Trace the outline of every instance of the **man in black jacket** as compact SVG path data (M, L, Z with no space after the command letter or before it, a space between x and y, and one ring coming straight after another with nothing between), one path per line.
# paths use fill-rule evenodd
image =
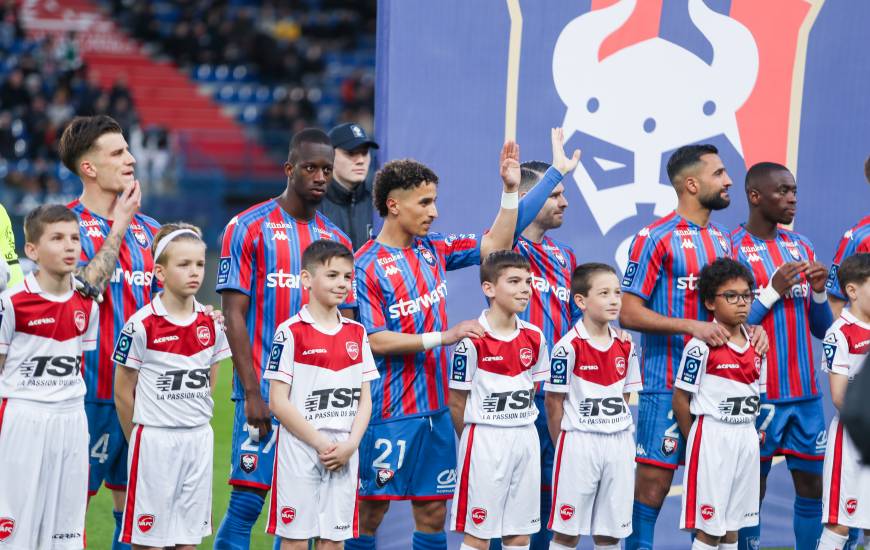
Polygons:
M370 139L362 127L354 123L347 123L336 126L328 133L335 151L333 176L328 186L326 195L318 209L350 237L355 251L370 238L373 220L373 209L371 191L367 178L371 161L370 149L379 147L377 143Z

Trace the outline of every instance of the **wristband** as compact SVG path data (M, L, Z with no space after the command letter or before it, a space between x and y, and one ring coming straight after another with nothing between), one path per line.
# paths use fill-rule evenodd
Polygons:
M436 347L440 346L442 343L442 337L441 332L428 332L421 335L424 350L429 350Z
M827 302L827 292L824 290L820 292L812 291L812 297L814 302L820 304Z
M518 192L503 192L501 198L501 208L508 209L518 209L519 205L519 196Z
M767 287L763 288L759 294L757 299L766 307L764 308L770 309L781 297L779 293L772 285L768 285Z

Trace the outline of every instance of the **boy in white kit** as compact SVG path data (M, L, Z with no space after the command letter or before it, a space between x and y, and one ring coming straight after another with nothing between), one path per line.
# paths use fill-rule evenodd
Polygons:
M24 222L27 256L37 264L37 271L0 295L0 548L17 550L83 548L88 474L88 431L84 408L85 384L81 374L82 351L95 349L98 324L98 305L74 291L72 278L81 250L78 221L71 211L60 205L45 205L30 211Z
M301 283L308 292L308 303L294 316L280 324L276 330L265 376L271 381L269 407L280 423L266 532L281 538L281 550L307 549L309 538L318 538L317 548L321 550L342 548L344 540L358 536L358 514L356 494L359 482L357 449L368 425L372 406L369 382L379 376L364 326L341 316L338 309L350 293L354 266L352 252L338 242L322 239L308 246L302 254Z
M819 541L818 550L842 550L847 541L849 527L865 529L864 548L870 547L870 466L861 463L859 453L837 415L831 421L826 449L823 476L823 520L826 524ZM829 377L832 400L838 411L842 407L849 382L857 375L870 352L870 253L853 255L843 262L837 274L841 289L849 301L849 307L843 309L840 316L829 329L823 342L824 355L822 364Z
M465 338L456 345L451 363L449 406L455 429L461 436L457 459L459 476L452 504L451 529L466 533L461 549L488 549L490 539L501 538L504 550L529 549L530 535L540 530L540 446L534 422L539 412L534 404L534 383L546 379L549 371L546 342L540 329L517 318L517 314L527 308L531 290L531 274L528 259L512 251L492 252L481 265L480 276L483 291L491 306L478 317L485 334L479 338Z
M154 238L155 276L164 289L127 321L115 346L112 359L118 366L115 372L115 401L120 424L129 442L128 466L129 478L120 541L137 549L173 547L178 550L195 548L211 531L213 433L210 424L213 411L212 393L218 362L231 355L223 329L194 298L204 278L206 246L197 227L179 223L163 225Z
M621 305L620 281L614 269L606 264L588 263L577 267L572 274L571 291L574 301L583 312L583 317L554 347L551 356L549 379L545 385L549 431L556 447L552 486L553 500L548 526L553 532L550 550L563 550L577 547L580 535L593 535L595 550L617 550L620 540L632 533L632 504L634 496L634 440L631 433L632 419L627 403L628 394L642 389L639 365L634 346L630 341L622 341L610 323L618 318Z
M753 297L754 279L746 267L729 258L720 258L702 269L699 279L699 297L718 323L731 334L726 345L712 347L693 337L685 347L676 377L672 406L679 428L688 441L680 528L697 532L692 550L737 550L737 530L756 525L759 520L760 448L754 421L759 412L760 394L766 391L766 361L755 350L743 325L748 315Z

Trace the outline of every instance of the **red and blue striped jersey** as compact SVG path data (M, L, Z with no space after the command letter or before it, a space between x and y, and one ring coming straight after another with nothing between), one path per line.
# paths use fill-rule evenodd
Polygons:
M792 401L819 397L812 349L811 321L812 289L805 277L801 274L801 280L788 291L768 309L758 300L753 303L748 324L760 324L768 335L770 348L767 354L767 401ZM816 258L813 246L808 239L797 233L779 227L775 240L766 240L755 237L742 225L732 232L732 254L734 259L748 267L754 276L757 290L769 286L776 270L785 263L797 261L815 262ZM764 317L758 318L760 312Z
M84 352L84 375L87 391L85 397L86 402L99 402L114 403L113 381L114 364L111 358L114 345L127 319L149 302L152 295L153 261L151 250L152 241L160 226L153 218L137 213L129 225L121 245L115 269L103 294L103 300L99 308L99 325L96 350ZM99 250L110 231L112 222L88 210L78 199L66 205L79 217L80 235L82 248L79 266L85 266Z
M423 238L416 237L409 248L388 247L374 240L367 242L355 255L356 291L360 321L370 335L385 330L410 334L448 330L446 301L447 293L446 272L480 263L480 242L474 234L445 235L433 233ZM397 418L430 415L446 408L447 388L447 346L440 346L429 350L400 356L375 356L380 376L371 383L373 407L371 422L375 423Z
M826 284L826 289L828 293L842 300L847 300L840 287L837 275L839 267L846 258L858 253L870 253L870 214L861 220L844 234L839 243L831 266Z
M659 314L669 317L711 321L711 316L704 306L698 292L698 279L701 269L707 264L721 257L731 257L730 234L725 228L712 222L703 228L673 212L640 230L630 244L628 261L622 282L623 291L640 296L649 308ZM675 374L679 366L683 349L691 335L643 333L641 337L643 392L658 393L672 391Z
M348 237L326 217L319 212L309 221L296 220L272 198L249 208L230 220L222 235L216 291L232 290L240 292L251 298L246 318L246 324L251 343L252 361L258 378L263 399L269 400L269 382L262 375L268 364L269 353L276 326L297 313L308 300L308 294L300 282L302 252L313 242L322 239L330 239L340 242L352 250L352 244ZM234 374L232 400L244 400L244 387ZM353 292L348 297L348 306L353 306Z
M536 243L521 236L514 250L530 260L532 276L532 293L528 308L517 316L521 319L537 327L543 332L546 342L551 345L560 340L572 327L574 322L580 318L580 310L571 298L571 276L577 265L576 257L572 248L545 235L541 243ZM537 384L537 392L543 395L543 384Z

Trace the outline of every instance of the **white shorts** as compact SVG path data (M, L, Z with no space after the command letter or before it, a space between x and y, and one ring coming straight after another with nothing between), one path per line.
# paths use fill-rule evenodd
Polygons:
M0 399L0 548L25 550L40 549L80 549L84 547L84 531L87 500L88 463L88 428L82 399L55 404L16 399Z
M627 537L632 531L632 507L634 496L634 470L635 446L630 430L625 430L610 434L571 430L562 432L557 443L552 483L553 489L551 512L548 529L570 536L585 535L600 535L619 539Z
M165 428L136 425L131 434L128 456L129 479L120 542L155 547L198 544L212 532L211 518L213 446L213 432L211 426L207 424L196 428Z
M540 531L540 446L536 427L532 424L516 427L498 427L486 425L474 424L465 426L460 442L458 461L459 478L452 503L451 530L463 532L482 539L496 539L505 536L531 534Z
M340 541L358 536L358 520L357 491L359 484L358 452L354 452L347 464L338 471L328 471L320 461L315 449L299 440L281 426L278 433L276 458L274 465L269 511L266 531L279 537L294 540L305 540L316 537L334 541ZM345 441L349 436L347 432L322 431L327 437L336 442Z
M861 465L860 456L851 438L840 423L836 416L831 422L825 456L823 478L823 523L831 523L855 528L870 529L870 466Z
M732 424L721 422L710 416L703 415L697 417L693 424L688 437L684 477L680 528L688 530L696 529L713 536L723 537L726 532L757 525L759 521L760 474L760 451L759 438L754 423Z

